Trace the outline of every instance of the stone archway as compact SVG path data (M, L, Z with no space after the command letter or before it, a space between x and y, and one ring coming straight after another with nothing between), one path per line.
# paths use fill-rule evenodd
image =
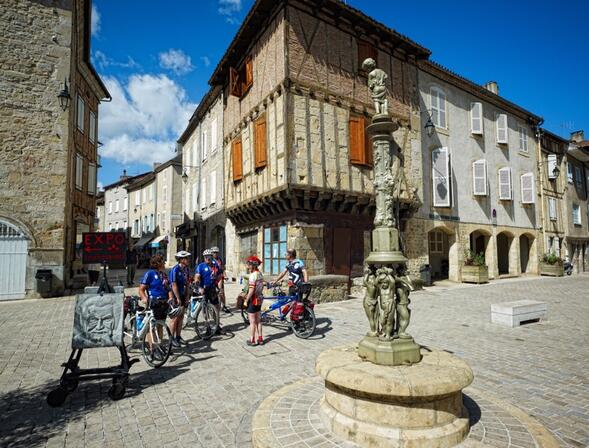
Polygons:
M513 268L510 258L511 247L512 247L514 240L513 236L507 232L500 232L496 238L498 275L508 275Z
M519 253L521 274L526 274L537 273L538 267L536 244L536 239L533 235L526 233L519 236Z

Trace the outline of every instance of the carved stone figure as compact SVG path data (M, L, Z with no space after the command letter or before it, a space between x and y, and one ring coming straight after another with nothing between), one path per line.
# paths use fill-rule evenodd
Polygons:
M382 114L388 114L388 104L386 82L388 76L382 69L376 68L376 62L371 58L366 58L362 64L362 68L368 72L368 86L371 92L372 97L377 115Z
M378 335L378 314L377 306L378 302L377 291L377 281L373 266L366 266L364 270L364 279L363 283L366 288L366 291L363 304L370 326L370 331L366 334L373 337Z
M377 269L377 283L379 291L379 316L380 330L379 339L384 340L392 340L394 328L395 316L395 279L393 275L393 269L384 266Z
M398 337L402 339L411 338L406 332L410 320L409 299L409 294L413 287L412 283L409 277L404 275L396 277L396 288L397 302L396 306L398 325Z

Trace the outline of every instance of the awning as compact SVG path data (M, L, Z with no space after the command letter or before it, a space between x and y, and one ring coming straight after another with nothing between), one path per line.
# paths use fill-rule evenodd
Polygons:
M151 247L158 247L160 246L160 242L165 241L167 237L166 235L162 235L155 238L151 243Z
M150 234L151 235L146 235L141 237L139 240L134 246L136 249L142 248L148 244L154 237L154 236Z

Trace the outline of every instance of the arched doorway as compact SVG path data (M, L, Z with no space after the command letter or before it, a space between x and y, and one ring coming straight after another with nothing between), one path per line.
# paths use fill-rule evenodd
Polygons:
M432 280L437 280L448 279L450 266L449 259L449 250L450 246L449 235L444 231L440 229L433 229L428 234L428 242L429 262L432 276Z
M25 234L15 226L4 221L0 220L0 299L10 299L23 298L25 295L25 288L28 248L28 240Z
M534 268L534 256L533 251L535 238L532 236L527 234L523 234L519 237L520 257L521 274L533 272Z
M506 275L510 273L513 268L510 262L510 253L513 242L513 236L506 232L502 232L497 235L497 257L498 275Z

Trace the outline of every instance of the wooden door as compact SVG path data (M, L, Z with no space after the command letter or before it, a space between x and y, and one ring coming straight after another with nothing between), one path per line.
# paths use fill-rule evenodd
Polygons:
M333 250L332 263L333 268L331 273L339 275L350 275L351 269L351 253L352 231L350 228L339 228L337 227L333 229L333 242L332 246Z

